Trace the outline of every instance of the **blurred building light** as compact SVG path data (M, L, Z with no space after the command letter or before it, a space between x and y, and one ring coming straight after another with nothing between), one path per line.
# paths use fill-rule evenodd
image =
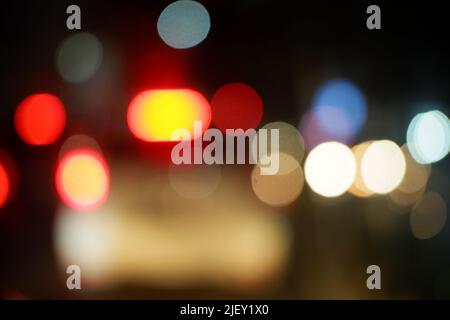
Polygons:
M29 96L22 101L17 108L15 114L15 127L22 140L28 144L33 145L46 145L54 143L60 136L65 128L66 120L66 112L62 101L57 97L50 94L43 93L41 94L34 94Z

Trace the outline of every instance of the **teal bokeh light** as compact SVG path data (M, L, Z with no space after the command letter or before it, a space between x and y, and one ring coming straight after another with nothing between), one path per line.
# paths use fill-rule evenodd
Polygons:
M427 164L436 162L447 156L450 148L450 133L449 120L447 116L438 110L434 110L423 113L419 113L413 118L408 127L407 134L407 143L410 153L417 162L423 164Z

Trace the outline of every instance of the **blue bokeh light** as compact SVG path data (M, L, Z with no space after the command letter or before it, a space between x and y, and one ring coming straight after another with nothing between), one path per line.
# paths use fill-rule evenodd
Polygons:
M343 78L337 78L326 82L317 91L313 99L311 110L321 130L335 140L345 143L351 143L363 127L367 118L367 103L364 95L360 89L350 80Z
M193 47L202 42L207 36L210 30L210 17L206 8L198 2L189 0L181 0L172 3L163 10L159 17L157 24L157 29L160 36L165 43L170 46L177 49L185 49Z

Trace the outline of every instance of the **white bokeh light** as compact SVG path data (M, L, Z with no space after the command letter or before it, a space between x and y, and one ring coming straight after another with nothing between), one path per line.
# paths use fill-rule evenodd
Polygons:
M405 174L406 164L404 156L399 146L390 140L381 140L380 141L376 141L369 145L363 156L361 163L361 172L363 180L368 189L379 194L385 194L390 192L397 188L402 181Z
M308 156L305 163L305 176L307 182L313 191L325 197L336 197L346 192L351 186L355 178L356 172L356 162L352 151L344 144L336 142L327 142L319 145L312 150Z

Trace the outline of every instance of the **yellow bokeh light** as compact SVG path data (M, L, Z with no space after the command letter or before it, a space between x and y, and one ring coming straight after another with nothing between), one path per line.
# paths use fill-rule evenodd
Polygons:
M402 182L398 187L399 190L404 193L415 193L424 188L428 181L429 177L431 173L431 164L421 164L415 161L410 153L406 144L404 144L401 148L405 158L406 166L406 170L405 175Z
M173 132L178 129L185 129L189 131L191 138L198 138L209 126L211 119L211 113L209 104L205 98L199 93L193 90L187 89L172 89L170 90L151 90L145 91L136 96L130 104L128 111L128 125L132 133L141 140L148 141L171 141ZM194 132L194 121L202 121L202 132Z
M273 175L261 175L261 164L257 164L255 165L251 175L251 181L253 190L259 199L263 202L271 206L277 207L289 205L297 199L303 190L304 182L304 176L302 168L296 159L292 156L286 153L281 152L278 154L279 160L279 169L277 173Z
M391 141L387 140L381 140L371 143L368 147L363 156L361 164L361 172L363 180L368 189L379 194L386 194L392 191L399 186L405 174L406 166L404 155L398 145Z
M317 193L326 197L336 197L346 192L351 186L355 178L356 172L356 163L355 158L351 150L344 144L336 142L327 142L319 145L312 150L308 156L305 163L305 174L306 180L311 188Z
M393 191L389 194L389 198L394 206L394 209L397 209L401 211L409 208L419 201L425 192L427 187L423 187L423 188L415 192L406 193L402 191L398 188Z

